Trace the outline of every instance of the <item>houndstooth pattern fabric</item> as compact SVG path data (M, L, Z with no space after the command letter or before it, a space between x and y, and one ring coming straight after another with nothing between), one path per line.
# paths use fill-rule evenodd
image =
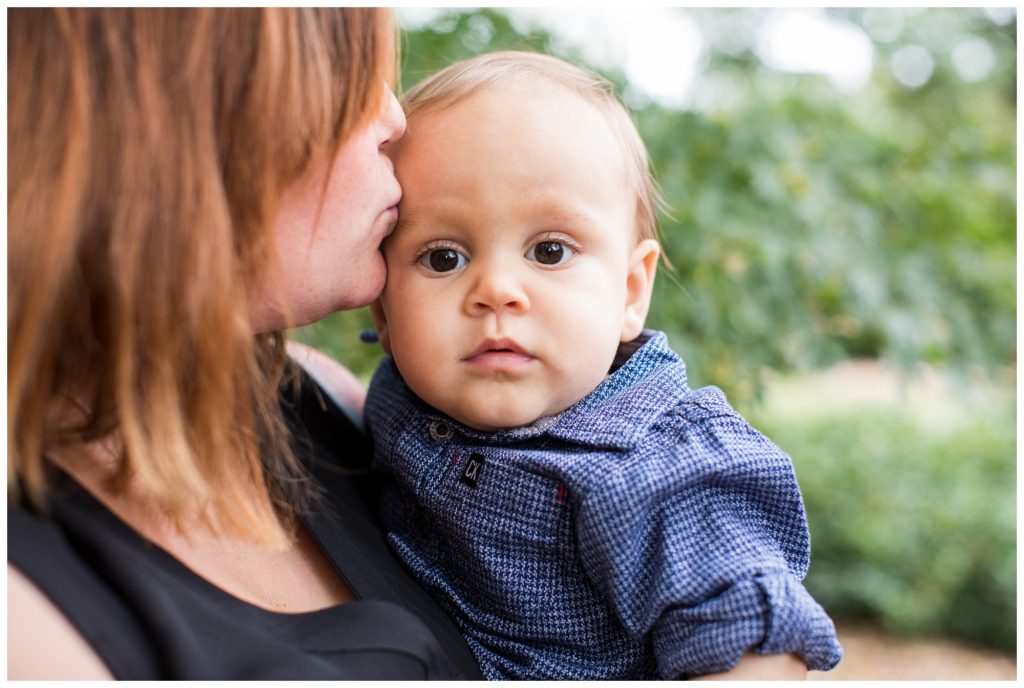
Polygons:
M809 537L801 498L790 459L734 411L718 388L688 389L684 363L668 346L664 334L646 331L646 342L594 391L567 411L523 428L485 434L460 425L420 401L403 382L392 360L387 358L373 377L364 413L375 444L375 468L386 476L381 513L390 545L411 572L457 622L487 679L615 679L678 678L728 670L747 649L764 654L798 653L812 670L832 669L842 656L831 620L801 584L809 563Z

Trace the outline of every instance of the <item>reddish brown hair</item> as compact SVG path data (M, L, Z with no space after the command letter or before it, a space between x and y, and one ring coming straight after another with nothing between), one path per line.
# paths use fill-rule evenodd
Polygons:
M14 9L8 10L8 421L9 488L19 485L40 502L47 486L46 453L67 445L115 435L122 449L111 477L115 489L124 489L129 477L180 523L199 514L210 526L272 542L282 537L267 476L294 476L296 468L276 400L285 355L280 332L253 336L248 305L256 277L275 264L274 225L279 194L321 156L330 155L378 109L385 80L394 83L395 34L386 9ZM82 422L58 425L55 409L70 402L82 410Z

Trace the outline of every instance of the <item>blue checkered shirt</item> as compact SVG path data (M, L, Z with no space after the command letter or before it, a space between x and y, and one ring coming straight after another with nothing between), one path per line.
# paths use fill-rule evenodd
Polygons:
M801 584L809 563L809 536L801 498L790 459L732 409L718 388L689 389L683 361L668 347L664 334L647 331L645 343L594 391L565 412L521 428L486 434L460 425L420 401L403 382L392 359L384 359L371 384L364 413L375 444L375 467L386 476L381 509L389 543L410 571L456 621L488 679L610 679L679 678L729 670L747 649L762 654L797 653L812 670L832 669L842 656L832 622Z

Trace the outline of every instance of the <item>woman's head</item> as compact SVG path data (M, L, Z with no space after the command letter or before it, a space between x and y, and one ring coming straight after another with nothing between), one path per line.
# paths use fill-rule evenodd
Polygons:
M44 484L42 454L70 442L118 430L125 451L116 478L137 480L179 518L190 510L210 509L235 530L270 523L269 503L252 505L240 496L265 493L257 448L279 422L274 395L283 354L278 329L375 297L377 248L397 193L389 169L368 150L402 134L385 84L394 77L394 30L387 10L349 9L201 9L11 10L8 15L8 369L9 474L38 495ZM309 256L326 248L374 284L363 293L335 272L314 285ZM69 398L88 409L86 422L60 428L54 410ZM368 208L344 203L346 196L372 197Z

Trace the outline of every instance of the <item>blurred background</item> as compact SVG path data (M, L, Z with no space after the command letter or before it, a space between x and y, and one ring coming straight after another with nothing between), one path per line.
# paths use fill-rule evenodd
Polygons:
M808 511L814 553L806 585L837 621L848 655L838 670L814 678L1014 678L1016 673L1016 9L572 9L404 9L396 13L402 30L402 84L404 89L455 60L500 48L542 51L594 69L613 81L638 124L669 209L661 218L664 248L675 272L660 270L648 326L663 330L688 364L692 384L721 386L738 409L793 457ZM334 355L367 381L381 355L378 346L359 343L358 333L373 323L365 310L338 314L293 335Z

